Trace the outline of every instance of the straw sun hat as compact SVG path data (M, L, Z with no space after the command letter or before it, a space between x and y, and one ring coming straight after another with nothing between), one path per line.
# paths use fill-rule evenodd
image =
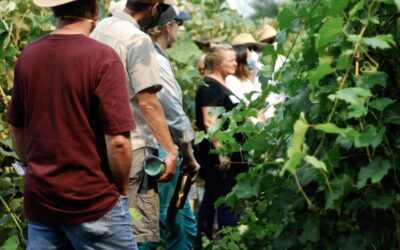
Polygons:
M33 0L33 1L37 6L44 7L54 7L72 2L78 0ZM162 3L166 4L175 5L177 4L177 0L132 0L144 3Z
M77 1L75 0L33 0L33 1L37 6L44 7L54 7L65 4L70 2Z
M267 24L264 24L260 29L256 31L256 34L258 41L262 42L266 42L270 40L275 38L277 34L277 31L271 26Z
M232 45L261 45L259 46L265 45L265 44L257 42L253 36L249 33L242 33L235 36L232 41Z

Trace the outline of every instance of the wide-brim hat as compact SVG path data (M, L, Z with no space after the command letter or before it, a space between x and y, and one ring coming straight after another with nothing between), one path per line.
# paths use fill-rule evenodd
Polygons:
M244 45L249 47L250 48L256 48L256 50L262 50L262 48L266 45L265 43L257 42L256 39L254 39L253 35L249 33L240 33L232 39L232 44L233 46L240 45Z
M34 4L40 7L54 7L69 3L77 0L33 0Z
M179 10L177 6L173 5L170 5L167 10L162 13L157 23L157 27L158 25L162 25L174 20L178 20L185 21L191 18L189 14L183 11Z
M266 24L264 24L261 28L256 31L256 36L258 40L258 41L262 42L265 41L270 40L276 37L277 33L276 29L274 28L270 25Z
M233 46L238 45L252 45L263 46L266 44L258 42L257 42L253 36L249 33L240 33L233 38L232 43Z

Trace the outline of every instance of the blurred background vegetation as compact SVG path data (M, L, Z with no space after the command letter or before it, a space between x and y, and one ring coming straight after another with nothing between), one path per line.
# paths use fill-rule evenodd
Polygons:
M263 95L248 106L241 105L233 111L222 115L222 119L230 124L228 130L222 132L220 128L213 128L214 134L198 134L197 141L218 136L222 144L221 153L229 154L240 149L250 164L249 172L238 176L238 183L231 194L221 201L243 207L243 216L239 227L221 230L219 243L204 241L204 246L213 249L400 249L400 185L398 173L400 169L400 105L398 101L400 85L399 53L400 23L399 18L400 2L396 0L301 0L285 1L255 0L245 3L254 10L240 14L229 7L234 4L219 0L186 0L181 7L193 15L184 25L185 29L175 45L168 52L173 62L176 75L184 94L184 106L190 117L194 118L194 94L201 81L197 68L198 59L202 52L196 45L196 41L216 41L230 43L233 37L242 32L254 33L266 21L278 29L277 50L268 45L263 51L263 60L266 66L260 75L271 76L271 66L279 53L289 58L281 70L275 74L276 87L263 83ZM0 0L0 250L24 249L26 242L26 224L22 215L23 180L10 167L16 156L12 148L5 116L10 99L14 64L20 52L28 43L53 30L55 23L48 10L35 7L30 0ZM283 93L289 96L284 103L277 105L275 118L256 124L249 122L248 117L255 116L259 110L265 107L265 97L270 93ZM247 138L245 143L240 144L233 140L235 133L243 133ZM100 15L106 17L110 1L102 0Z

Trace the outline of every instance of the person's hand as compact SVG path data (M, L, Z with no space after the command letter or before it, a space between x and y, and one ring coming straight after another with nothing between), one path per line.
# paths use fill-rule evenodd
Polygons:
M184 158L181 165L182 166L182 170L189 175L192 182L194 182L197 177L198 174L200 169L200 166L197 161L193 158L188 158L190 159Z
M219 166L219 170L222 171L228 171L230 169L231 163L230 158L226 156L219 155L218 158L219 156L219 162L220 162Z
M167 154L167 155L164 161L165 161L165 171L163 175L156 181L160 182L168 182L172 180L175 174L176 170L176 166L178 158L178 156L176 152L174 153L176 154Z

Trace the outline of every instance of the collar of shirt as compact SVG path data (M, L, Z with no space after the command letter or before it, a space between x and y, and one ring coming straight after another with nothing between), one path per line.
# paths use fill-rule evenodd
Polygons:
M160 46L155 42L154 41L154 46L157 52L161 55L167 59L168 59L168 56Z
M112 12L113 16L126 20L130 22L134 25L139 29L140 29L140 27L136 20L132 16L125 12L121 10L116 10L118 11Z

